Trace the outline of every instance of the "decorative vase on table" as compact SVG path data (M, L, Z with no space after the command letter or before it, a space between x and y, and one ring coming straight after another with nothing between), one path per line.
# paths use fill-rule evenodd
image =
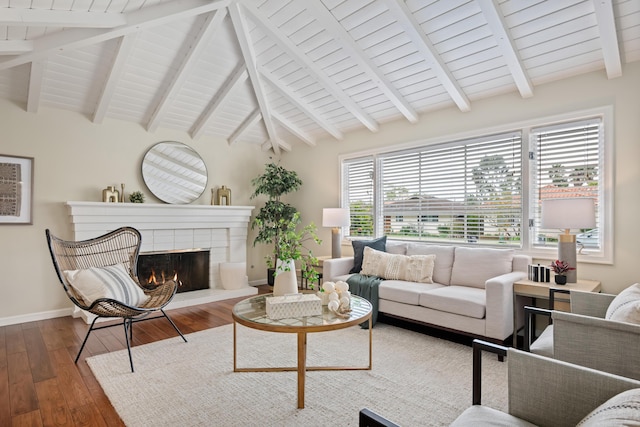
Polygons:
M564 275L555 275L555 283L559 285L565 285L567 282L567 277Z
M274 285L273 292L274 296L281 296L298 293L298 285L294 261L290 260L285 262L278 260L276 268L276 275L274 281Z

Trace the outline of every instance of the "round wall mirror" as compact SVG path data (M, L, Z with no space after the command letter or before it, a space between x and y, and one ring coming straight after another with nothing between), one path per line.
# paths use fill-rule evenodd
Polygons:
M170 204L187 204L193 202L201 196L206 188L208 175L205 163L198 153L190 147L182 143L173 141L164 141L156 144L147 151L142 162L142 175L147 188L159 199Z

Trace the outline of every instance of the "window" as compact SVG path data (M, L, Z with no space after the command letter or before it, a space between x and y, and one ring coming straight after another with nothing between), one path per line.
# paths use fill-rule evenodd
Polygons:
M532 129L531 134L535 180L532 195L534 226L537 234L533 245L556 245L558 231L540 229L541 201L547 199L570 198L594 198L598 213L600 183L601 157L601 144L603 140L602 121L599 117L591 120L579 121ZM601 249L597 228L589 230L580 230L577 240L579 248ZM598 214L596 214L596 224L598 221Z
M611 226L605 227L607 217L611 215L612 194L603 191L611 177L612 159L606 153L611 136L605 132L612 116L610 107L592 111L520 124L509 130L447 141L417 143L399 150L381 150L364 155L341 158L343 203L351 208L351 227L347 235L354 238L387 236L391 239L426 241L438 244L466 244L520 248L535 255L548 256L556 250L558 230L544 230L540 228L540 201L550 197L593 197L597 204L596 228L589 230L572 230L578 237L579 247L593 259L610 260Z

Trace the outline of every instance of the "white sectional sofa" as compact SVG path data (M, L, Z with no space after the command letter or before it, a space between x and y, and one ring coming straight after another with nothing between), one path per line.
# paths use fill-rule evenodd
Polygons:
M388 241L385 252L410 257L416 255L435 255L432 279L433 283L421 283L402 280L383 280L379 286L379 313L430 325L476 337L483 337L495 342L502 342L513 333L514 305L513 282L527 277L527 267L532 261L531 257L519 254L509 249L446 246ZM354 257L345 257L325 260L323 264L323 281L347 280L354 265Z

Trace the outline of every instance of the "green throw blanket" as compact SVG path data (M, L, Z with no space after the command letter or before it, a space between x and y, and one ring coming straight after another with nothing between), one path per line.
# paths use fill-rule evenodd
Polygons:
M358 274L354 274L348 278L347 282L349 285L349 290L351 294L359 296L368 300L372 306L372 315L371 317L372 327L375 326L378 313L378 289L380 282L385 279L375 276L369 276ZM369 328L368 321L361 324L361 328Z

